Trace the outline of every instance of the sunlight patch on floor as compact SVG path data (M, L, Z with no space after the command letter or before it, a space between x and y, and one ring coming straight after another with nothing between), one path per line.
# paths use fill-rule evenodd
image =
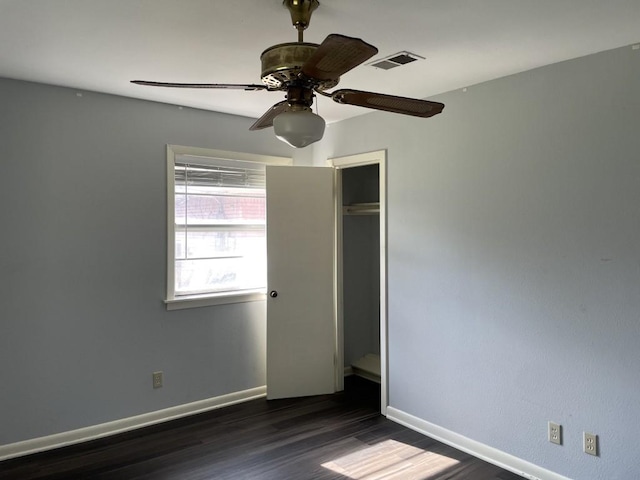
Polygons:
M393 440L387 440L359 451L325 463L321 466L354 480L405 480L409 479L416 480L427 480L455 465L460 461L436 453L427 451Z

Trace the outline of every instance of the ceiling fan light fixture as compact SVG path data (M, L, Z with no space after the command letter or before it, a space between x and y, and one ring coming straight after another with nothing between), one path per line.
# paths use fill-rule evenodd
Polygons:
M320 140L323 136L325 128L325 122L323 118L318 115L313 113L309 107L290 107L288 110L276 116L273 120L274 131L277 138L295 148L302 148Z

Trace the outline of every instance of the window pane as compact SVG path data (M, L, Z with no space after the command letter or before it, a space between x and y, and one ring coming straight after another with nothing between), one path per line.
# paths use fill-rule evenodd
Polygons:
M184 207L186 200L185 195L176 193L174 202L175 206L175 224L180 225L186 223L186 211ZM184 230L180 231L175 228L175 246L174 257L177 259L185 258L186 253L185 249L186 243L186 231ZM178 208L180 204L181 208Z
M266 200L263 192L261 197L247 196L199 195L176 195L175 202L175 214L176 224L183 225L185 221L190 225L201 225L223 223L227 224L232 223L244 224L249 223L264 223L266 208Z
M213 292L219 292L263 288L266 283L266 262L264 256L260 258L253 257L235 258L183 260L176 261L175 267L176 289L176 295L180 295Z
M215 258L220 257L258 257L265 256L266 235L264 226L257 226L246 230L189 230L186 235L180 231L176 232L175 254L177 259Z

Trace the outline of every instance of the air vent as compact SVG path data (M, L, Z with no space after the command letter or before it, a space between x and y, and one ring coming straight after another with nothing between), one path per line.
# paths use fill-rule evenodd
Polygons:
M425 58L409 52L403 51L392 55L380 60L377 60L368 64L370 66L381 69L388 70L393 68L402 66L413 62L419 60L423 60Z

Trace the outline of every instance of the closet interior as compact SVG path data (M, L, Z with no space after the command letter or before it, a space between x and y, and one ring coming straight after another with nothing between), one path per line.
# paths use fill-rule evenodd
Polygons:
M345 373L351 373L380 383L380 264L381 260L380 241L380 177L379 164L366 165L341 169L342 225L342 280L344 359Z

